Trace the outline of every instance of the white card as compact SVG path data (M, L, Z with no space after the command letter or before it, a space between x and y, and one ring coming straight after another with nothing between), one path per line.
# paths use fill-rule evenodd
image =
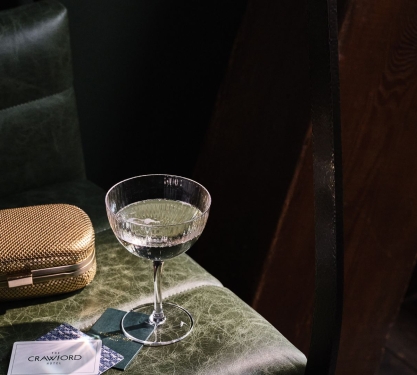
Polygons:
M66 340L62 341L40 341L14 342L8 373L7 375L37 375L52 374L67 375L71 374L96 375L99 373L99 367L102 343L102 340Z

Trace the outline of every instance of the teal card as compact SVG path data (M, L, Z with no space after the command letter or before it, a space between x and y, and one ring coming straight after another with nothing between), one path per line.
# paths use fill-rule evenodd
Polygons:
M121 321L126 312L124 311L108 308L87 333L88 335L98 337L102 340L103 344L107 346L123 356L123 360L115 365L114 368L125 370L141 349L143 345L139 343L132 341L125 336L121 328ZM134 334L134 336L146 341L153 331L153 326L146 324L149 316L144 314L132 312L129 315L129 333Z

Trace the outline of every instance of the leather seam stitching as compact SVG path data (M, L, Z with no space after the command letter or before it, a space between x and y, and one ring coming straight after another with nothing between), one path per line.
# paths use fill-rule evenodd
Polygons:
M170 298L174 296L178 296L185 293L189 292L193 290L205 287L214 287L222 289L228 289L223 286L216 285L212 284L206 284L204 285L200 285L190 288L183 290L179 292L168 295L166 298Z
M73 86L71 86L59 92L41 97L41 98L36 99L21 103L1 109L0 108L0 112L1 112L13 109L19 107L24 106L28 104L40 101L45 99L48 98L60 95L71 90L73 90Z
M111 229L112 228L104 228L100 230L95 232L97 234L101 233L107 230Z

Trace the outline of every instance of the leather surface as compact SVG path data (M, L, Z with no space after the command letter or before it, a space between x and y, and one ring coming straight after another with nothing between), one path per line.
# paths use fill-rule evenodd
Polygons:
M119 244L111 229L96 234L97 273L92 283L80 291L64 295L28 300L3 302L0 307L0 358L4 358L11 348L14 341L32 340L45 333L49 327L65 322L81 329L86 329L94 323L107 307L112 307L125 310L142 303L153 302L153 292L152 263L147 260L135 257ZM164 269L162 281L162 288L163 296L167 297L194 288L204 285L210 285L221 286L221 283L185 254L183 254L166 262Z
M56 203L62 203L71 204L79 207L86 212L92 222L94 229L96 233L110 228L106 213L104 201L105 196L105 192L100 188L88 180L75 180L72 181L49 185L4 197L0 197L0 209L12 208L36 205Z
M11 9L0 13L0 33L1 37L0 46L0 109L6 108L34 100L60 92L69 88L72 84L71 56L69 46L68 22L65 8L57 2L48 0Z
M168 301L177 303L190 311L195 319L195 326L192 333L184 340L175 344L158 348L144 347L127 370L125 374L171 374L228 375L263 374L302 375L304 371L306 360L304 355L287 340L269 323L228 289L211 286L203 286L172 297ZM112 368L107 374L112 375L120 374Z
M228 289L216 286L201 286L171 297L169 301L177 303L189 310L193 314L195 321L195 326L191 335L184 340L175 344L159 348L144 347L125 372L127 374L233 374L237 375L248 374L268 374L303 375L306 361L305 356L288 341L262 317L242 301ZM43 319L39 318L30 324L17 324L15 321L13 326L0 330L1 334L10 342L10 335L24 339L37 337L54 327L61 316L54 317L51 313L49 322L41 323ZM5 374L8 358L0 364L0 374ZM106 374L112 375L121 374L118 370L111 369ZM53 310L59 314L61 310ZM19 316L16 310L14 316Z
M195 327L191 335L180 343L160 348L143 348L125 373L175 374L303 374L306 360L303 354L284 338L273 326L205 271L184 253L178 257L166 262L163 278L163 294L167 301L175 302L190 310L195 319ZM118 243L110 229L96 234L97 264L97 274L92 283L80 291L67 295L4 303L0 315L0 375L6 374L13 342L18 341L34 340L63 322L67 322L80 329L87 330L108 307L126 310L139 304L151 301L153 291L151 262L133 256ZM108 375L120 373L116 370L109 370Z
M0 49L0 79L0 106L0 180L7 182L0 184L0 207L4 208L47 203L69 203L80 207L90 216L96 232L97 272L94 281L82 290L64 295L2 303L0 307L0 374L6 374L12 345L16 341L33 340L65 321L82 330L88 329L108 307L127 310L139 304L153 301L152 262L133 256L119 244L111 230L104 230L108 225L104 209L104 192L85 180L71 74L66 12L58 3L47 0L0 14L0 34L6 47ZM185 254L166 262L162 282L163 297L189 308L197 322L191 337L179 343L161 348L144 348L127 371L132 374L147 373L162 374L304 374L305 357L264 319ZM115 370L109 370L109 374L120 374ZM41 25L35 25L42 18Z
M85 177L84 166L74 92L72 86L72 75L66 10L60 4L49 0L27 5L0 13L0 158L1 162L0 169L0 197L14 193L49 184Z
M28 103L0 111L0 158L2 162L0 166L0 178L3 182L0 186L0 196L4 196L12 193L26 190L53 183L84 177L84 167L73 88L61 93Z
M279 374L290 375L303 374L306 361L305 356L281 335L273 326L226 288L213 286L201 286L176 295L166 300L179 304L189 310L195 318L195 326L191 335L181 342L160 348L144 347L126 371L126 374L234 374ZM8 317L2 317L2 326L13 317L19 319L22 323L13 322L13 327L5 327L0 330L1 335L8 341L8 346L1 348L3 353L9 353L12 341L10 336L14 335L16 339L32 339L41 335L56 325L62 317L62 310L55 307L49 312L48 319L39 318L40 312L45 312L45 307L39 306L28 313L36 316L25 316L25 322L34 319L32 323L23 323L21 310L8 311ZM0 364L0 374L6 374L8 359L7 357ZM118 370L110 369L107 374L120 374ZM118 301L114 301L111 306L116 306Z

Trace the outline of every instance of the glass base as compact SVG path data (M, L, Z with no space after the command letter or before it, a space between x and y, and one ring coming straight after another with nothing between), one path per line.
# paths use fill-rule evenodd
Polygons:
M137 312L149 315L150 317L154 309L154 303L150 303L134 308L125 314L121 322L121 327L126 337L134 341L147 346L161 346L171 344L180 341L189 335L193 328L194 322L190 313L183 308L175 304L169 303L163 303L163 311L166 318L163 322L157 324L149 320L139 325L137 323L130 312ZM141 325L154 326L154 330L153 331L147 340L145 340L135 337L135 333L140 332Z

